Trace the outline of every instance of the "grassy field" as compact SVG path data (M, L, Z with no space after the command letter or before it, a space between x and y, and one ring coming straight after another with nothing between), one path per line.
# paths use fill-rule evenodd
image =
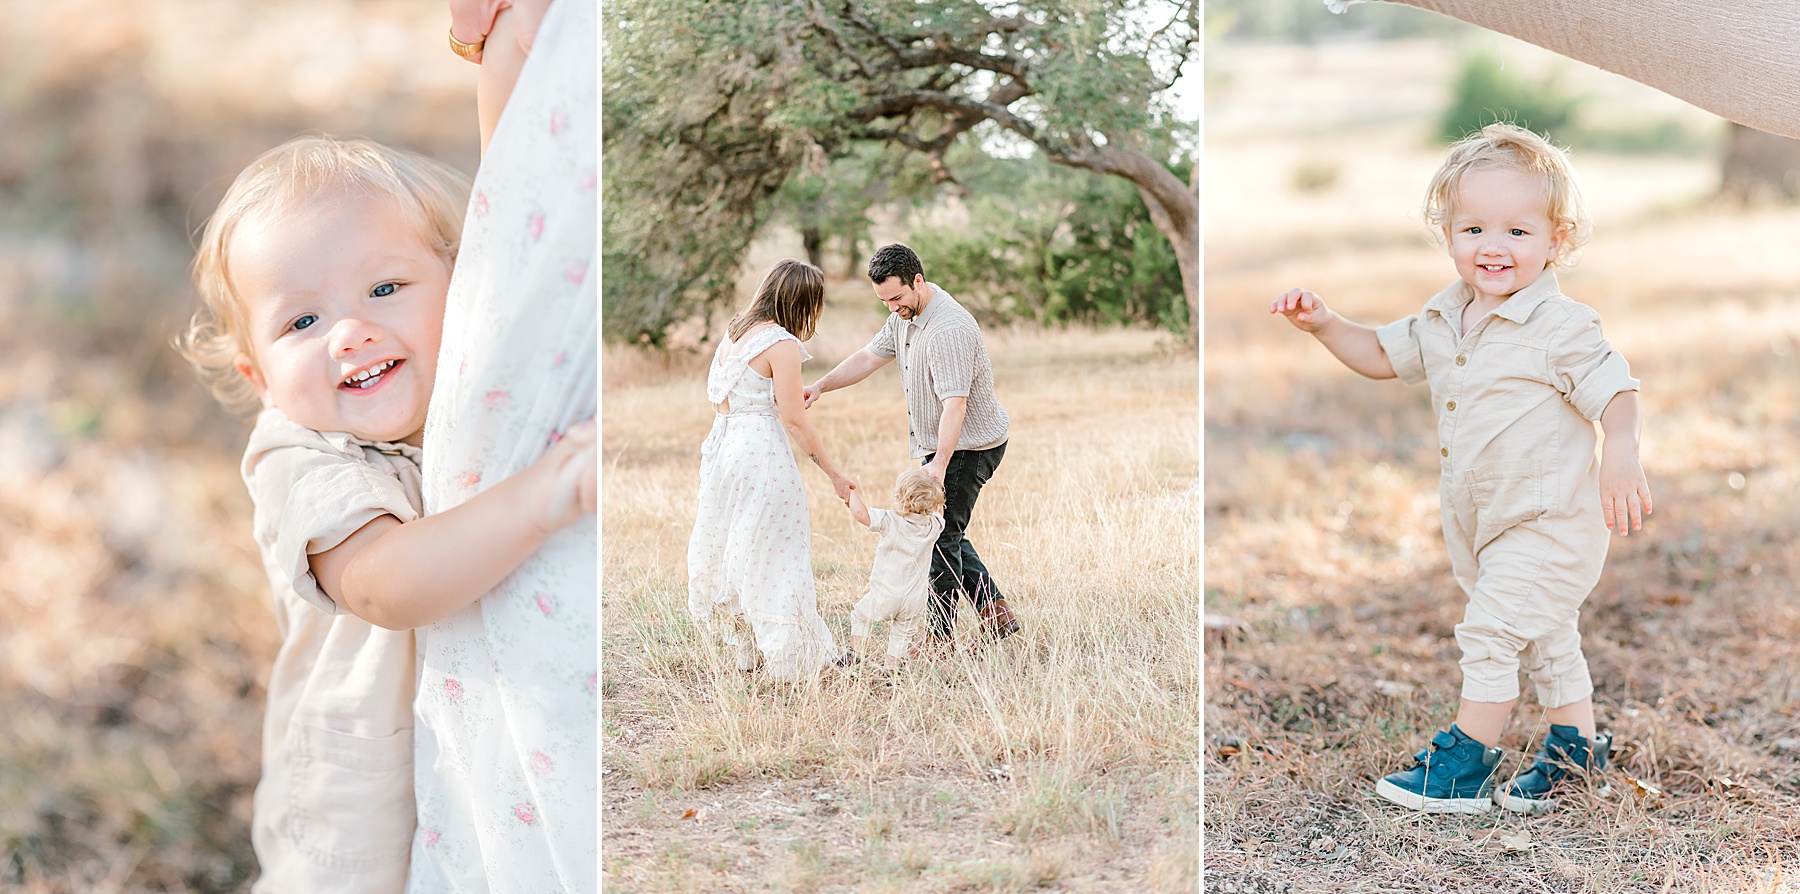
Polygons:
M698 450L710 424L703 356L665 361L609 345L603 367L603 882L608 892L767 891L835 892L1192 891L1197 887L1198 442L1194 355L1164 334L1072 329L1058 332L989 331L997 391L1013 420L1008 455L981 497L970 533L1024 625L1024 633L985 651L903 667L888 684L829 671L813 685L783 686L747 677L695 630L687 613L685 558L698 482ZM884 494L907 460L904 401L891 366L851 390L830 394L810 411L834 459L871 494ZM803 472L810 502L819 608L838 639L847 641L849 608L861 596L874 547L809 463ZM805 375L814 377L864 344L882 319L866 283L835 281ZM973 637L972 620L965 610L960 635Z
M1207 646L1205 663L1204 846L1207 891L1415 891L1768 892L1800 890L1800 607L1793 599L1800 476L1800 208L1732 208L1707 201L1718 180L1716 157L1575 155L1596 219L1596 234L1578 266L1560 277L1566 293L1600 311L1609 336L1643 381L1644 455L1657 510L1640 535L1614 540L1604 576L1582 611L1601 727L1616 734L1609 794L1577 796L1551 816L1424 817L1374 797L1373 781L1404 766L1453 715L1461 679L1451 630L1464 609L1439 533L1433 422L1426 389L1361 379L1266 309L1283 289L1309 287L1349 318L1379 324L1412 313L1456 274L1418 220L1423 187L1441 155L1427 140L1443 88L1382 91L1379 85L1449 68L1449 46L1359 44L1313 53L1287 48L1241 48L1227 55L1243 76L1226 82L1208 144L1205 388L1205 610L1240 626ZM1570 77L1612 98L1614 114L1694 115L1669 99L1573 68ZM1543 714L1528 693L1504 740L1507 775L1543 741ZM1385 104L1362 113L1316 85L1354 76ZM1510 46L1509 64L1551 66L1545 58Z

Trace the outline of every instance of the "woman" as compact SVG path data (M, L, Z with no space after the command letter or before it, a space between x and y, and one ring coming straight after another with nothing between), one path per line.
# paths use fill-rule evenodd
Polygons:
M717 630L736 650L739 669L753 671L759 652L768 675L783 681L802 680L836 658L836 644L816 609L810 553L810 524L806 497L785 431L830 479L838 496L846 500L855 485L830 462L818 435L805 418L800 367L809 356L801 342L811 337L823 307L823 272L797 260L783 260L766 274L749 305L730 322L727 339L718 346L708 377L708 399L718 414L702 448L700 496L689 552L689 607L700 627Z
M430 514L458 504L536 458L552 434L595 415L597 400L596 188L596 3L559 0L544 13L527 58L508 23L522 3L498 14L491 29L463 33L463 40L483 36L483 75L517 72L510 93L482 91L482 118L492 134L477 174L447 303L436 387L426 416L423 476L424 509ZM556 534L509 577L470 607L418 632L419 689L415 702L415 784L419 817L408 884L409 892L490 892L593 891L597 876L597 529L592 515Z

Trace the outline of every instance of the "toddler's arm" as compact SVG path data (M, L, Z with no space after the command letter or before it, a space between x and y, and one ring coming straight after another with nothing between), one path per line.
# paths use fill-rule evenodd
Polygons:
M1330 310L1314 292L1293 288L1271 303L1270 312L1284 315L1295 327L1312 334L1349 368L1367 377L1379 379L1395 378L1396 373L1373 328L1352 322Z
M390 514L373 520L333 549L312 556L309 563L320 586L341 607L377 626L400 631L433 623L486 594L541 546L550 534L595 509L597 468L595 427L591 420L574 427L536 462L454 508L404 524Z
M852 490L845 502L855 520L862 526L866 528L870 523L870 516L865 505L856 491Z
M521 39L513 9L503 9L495 19L493 28L487 35L477 82L477 110L481 149L484 154L526 58L528 41Z
M1640 414L1638 392L1622 391L1613 396L1602 413L1600 421L1605 434L1600 473L1600 496L1606 524L1609 530L1616 530L1620 536L1628 536L1630 530L1641 530L1643 516L1652 513L1652 501L1650 491L1639 457Z

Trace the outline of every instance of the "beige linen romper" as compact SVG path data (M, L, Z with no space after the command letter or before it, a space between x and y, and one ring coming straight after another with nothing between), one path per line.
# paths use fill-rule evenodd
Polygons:
M309 556L331 549L377 516L390 514L405 522L418 518L421 502L419 451L408 445L359 441L344 433L318 433L294 423L276 409L260 413L243 458L242 473L255 504L254 533L273 592L273 610L282 640L268 684L261 775L253 800L252 841L262 871L253 894L399 894L405 887L415 820L412 705L416 674L414 631L386 631L341 610L319 587L310 570Z
M852 636L867 636L875 622L890 621L887 655L896 658L906 658L927 603L932 551L945 523L943 512L920 515L870 507L868 530L880 535L866 593L854 607L851 616Z
M1437 420L1442 524L1454 575L1469 600L1464 619L1454 630L1462 652L1463 698L1481 702L1506 702L1518 697L1520 667L1532 678L1542 705L1557 708L1589 697L1593 689L1577 628L1579 607L1598 580L1610 540L1600 503L1595 423L1615 394L1639 389L1624 358L1604 338L1596 312L1561 295L1555 275L1549 270L1462 333L1460 319L1473 291L1460 281L1431 298L1420 313L1377 329L1377 336L1398 377L1409 385L1428 380Z

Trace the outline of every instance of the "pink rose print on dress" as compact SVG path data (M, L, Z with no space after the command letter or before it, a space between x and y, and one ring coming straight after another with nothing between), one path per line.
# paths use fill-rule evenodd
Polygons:
M467 472L457 479L459 486L466 488L472 488L479 484L481 479L479 473L475 472Z
M534 770L541 773L550 771L553 767L553 763L550 757L541 751L539 752L534 752L531 757L531 764Z
M473 199L473 203L475 212L478 217L485 217L488 212L488 201L485 193L477 192Z
M459 681L453 678L446 678L445 683L445 690L450 699L454 701L459 701L463 695L463 689Z
M544 228L544 216L540 213L532 215L528 222L528 232L534 240L541 238Z
M567 128L568 121L567 117L561 109L553 110L549 122L549 129L552 136L559 136L562 131Z
M551 369L559 369L566 361L566 352L559 350L552 359L551 364Z
M440 834L438 830L434 829L426 829L421 832L424 844L428 846L436 845L440 840Z
M570 265L565 272L565 277L570 281L578 284L584 282L588 269L588 265L586 261L581 261Z
M593 673L590 673L586 681L585 687L588 692L591 693L595 692L597 688L597 672Z
M526 803L518 803L513 808L514 816L522 823L529 825L535 822L536 817L532 806Z
M485 400L487 406L493 409L503 409L509 404L509 393L504 390L494 390L486 393Z
M597 183L597 176L595 171L591 169L584 169L578 176L578 186L582 189L592 189L596 187Z
M554 613L556 606L556 602L554 597L548 593L540 592L535 595L536 605L547 618Z

